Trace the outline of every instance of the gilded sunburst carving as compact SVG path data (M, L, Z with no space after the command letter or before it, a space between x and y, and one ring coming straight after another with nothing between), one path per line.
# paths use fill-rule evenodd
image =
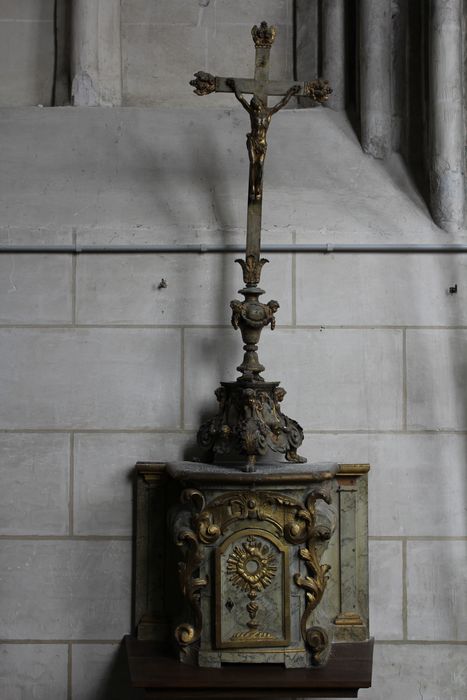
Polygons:
M277 564L275 555L269 546L256 540L254 536L250 535L247 539L239 545L235 546L227 561L227 573L230 580L233 585L248 593L259 592L268 587L271 583L277 571Z

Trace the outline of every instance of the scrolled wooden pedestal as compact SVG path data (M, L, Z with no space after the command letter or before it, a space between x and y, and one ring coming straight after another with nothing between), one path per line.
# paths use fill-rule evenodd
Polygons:
M223 699L227 700L283 698L358 698L358 689L371 687L373 641L333 644L330 657L325 667L309 669L286 669L282 666L257 664L247 665L226 665L219 669L209 669L184 665L154 642L137 640L128 636L125 641L132 687L144 689L145 697L161 700Z

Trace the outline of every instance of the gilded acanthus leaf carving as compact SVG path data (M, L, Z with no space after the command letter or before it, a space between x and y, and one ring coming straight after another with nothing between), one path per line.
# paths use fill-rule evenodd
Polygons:
M207 586L207 579L194 576L195 573L199 568L203 561L203 556L201 550L199 541L195 533L188 529L184 529L178 534L177 543L181 547L185 546L186 550L185 560L179 563L179 577L182 593L191 606L193 617L193 622L183 622L175 629L175 637L181 649L192 645L199 640L202 628L202 615L200 603L200 593L201 589Z
M251 286L259 284L260 282L261 273L263 266L269 262L269 260L265 258L258 259L252 255L248 255L245 260L241 259L241 258L234 260L241 265L243 273L243 280L245 284Z
M307 546L299 550L299 556L305 562L308 574L309 575L303 576L298 573L294 575L294 583L305 591L306 601L306 606L301 621L301 628L302 638L313 650L314 646L312 642L312 628L308 629L308 622L313 611L319 604L324 594L329 576L328 573L331 567L329 565L320 563L315 541L313 539L307 542Z
M309 531L309 537L305 547L300 548L299 557L305 562L307 575L303 576L299 573L294 574L294 581L297 586L305 591L306 605L300 622L302 638L309 647L313 654L314 662L319 664L327 651L329 646L326 632L319 627L309 626L311 615L321 601L326 589L330 568L329 564L320 564L320 543L331 538L335 525L335 512L330 504L330 486L326 484L319 488L315 488L308 496L306 500L306 507L312 516L312 525ZM317 506L319 502L322 506L321 510L326 510L317 517Z

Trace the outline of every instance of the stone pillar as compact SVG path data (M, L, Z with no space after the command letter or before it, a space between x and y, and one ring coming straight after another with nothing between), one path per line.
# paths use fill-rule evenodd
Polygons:
M319 25L318 0L296 0L294 7L295 16L294 21L296 29L295 36L295 56L294 79L299 80L312 80L318 78L318 31ZM316 103L310 97L297 97L297 104L302 107L315 107Z
M429 109L431 152L430 157L430 188L432 216L437 224L448 232L454 232L463 227L464 217L464 185L463 164L464 150L463 135L462 44L462 0L432 0L430 18L430 74Z
M339 518L339 589L339 612L334 621L336 627L334 640L342 641L347 640L362 641L368 638L368 589L366 585L368 578L368 478L369 464L340 464L337 478Z
M376 158L383 158L391 152L391 39L392 35L391 16L391 0L360 0L360 86L361 138L363 150Z
M325 105L336 110L343 110L345 106L345 0L325 0L322 6L322 36L323 78L328 79L333 91Z
M121 104L122 98L120 13L120 0L73 0L71 68L72 74L72 104L76 106L116 106Z

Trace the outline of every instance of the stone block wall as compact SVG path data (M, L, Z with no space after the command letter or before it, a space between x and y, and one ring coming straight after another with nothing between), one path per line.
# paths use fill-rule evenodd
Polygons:
M157 105L186 106L195 104L185 86L195 70L204 70L217 75L251 77L254 52L250 31L254 24L264 19L277 26L278 34L271 57L271 77L292 79L293 64L292 15L292 0L181 0L122 0L122 76L124 105ZM232 106L231 96L211 95L209 100L198 101L213 106Z
M120 13L121 31L121 74L123 104L145 106L231 106L232 100L224 95L212 96L209 101L193 99L187 85L195 70L203 70L222 75L250 77L254 63L254 49L250 34L251 25L265 19L277 26L278 32L271 63L271 78L293 78L293 0L167 0L122 0ZM58 82L55 104L67 104L71 98L66 93L68 62L72 41L70 29L71 5L67 0L4 0L0 6L0 106L53 105L54 79ZM109 37L99 36L103 29L96 26L95 31L101 43L101 61L105 64L107 57L105 43ZM99 0L90 0L89 9L97 7Z
M51 105L54 70L54 0L2 0L0 7L0 105L16 106L23 105Z
M228 303L242 282L231 255L7 255L0 256L0 572L0 697L4 700L33 696L41 700L128 699L118 644L131 625L131 470L135 461L172 459L191 455L195 430L202 416L216 407L213 392L219 380L233 378L241 353L241 338L230 326ZM271 255L262 280L268 296L280 300L277 330L264 332L261 353L269 379L279 379L288 392L283 409L306 429L305 453L311 461L370 462L371 625L376 638L374 688L360 694L367 700L464 700L466 692L467 597L466 580L467 340L465 270L467 262L462 256L338 255L293 254ZM0 114L1 245L241 242L244 236L248 160L244 148L247 116L240 110L56 109L1 109ZM265 182L264 242L446 242L411 183L397 155L383 163L365 157L345 117L329 110L289 110L273 118ZM463 242L465 232L448 240Z

